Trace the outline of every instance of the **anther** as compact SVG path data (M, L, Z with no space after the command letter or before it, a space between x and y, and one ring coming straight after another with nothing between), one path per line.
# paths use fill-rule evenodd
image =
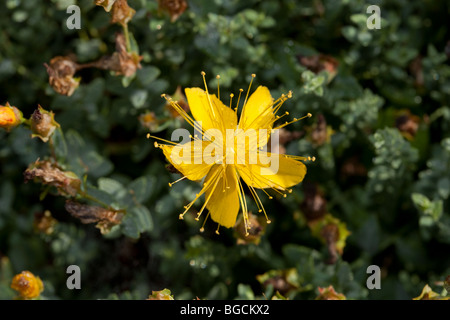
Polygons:
M266 223L269 224L271 223L271 220L267 220Z
M256 77L256 74L253 73L251 76L254 78Z
M156 148L159 148L159 145L155 140L154 145Z
M203 71L201 71L201 75L204 76L207 74Z
M185 219L184 218L183 214L179 214L179 219L181 220Z
M146 137L148 140L151 136L150 133L147 133Z
M202 226L199 231L202 233L204 232L204 228Z
M308 117L312 117L312 114L310 113L307 114Z
M313 157L310 159L314 162L316 159L317 158Z

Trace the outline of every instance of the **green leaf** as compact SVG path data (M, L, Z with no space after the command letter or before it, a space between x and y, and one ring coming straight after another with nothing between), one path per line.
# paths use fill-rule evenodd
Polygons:
M138 178L130 183L127 188L134 198L134 200L138 202L138 203L142 203L148 200L151 195L153 191L153 185L155 182L155 178L153 177L148 177L144 176Z
M121 224L122 233L126 236L134 239L138 239L140 235L139 227L137 221L134 217L133 215L127 214L126 214Z
M128 214L133 216L132 217L138 226L140 232L143 233L141 232L151 231L153 228L153 223L150 211L145 207L143 206L138 206L140 207L135 207L128 211Z

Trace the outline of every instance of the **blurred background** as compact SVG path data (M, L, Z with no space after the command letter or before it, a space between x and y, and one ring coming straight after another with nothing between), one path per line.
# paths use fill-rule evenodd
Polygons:
M0 2L0 104L18 107L28 120L40 104L60 126L48 143L33 137L26 123L9 131L0 130L0 299L13 299L18 293L10 288L12 277L26 269L42 279L44 287L40 299L145 299L153 292L168 288L175 299L316 299L329 286L346 299L411 299L419 296L426 284L439 295L445 295L444 280L450 273L450 65L449 2L444 0L405 1L260 0L128 0L129 7L108 8L108 1L80 0L60 0L42 1L7 0ZM227 105L229 94L247 88L253 72L257 75L253 84L267 86L275 99L292 89L294 95L282 107L294 118L310 112L314 116L286 127L281 136L282 150L288 154L317 157L315 162L307 162L308 174L288 197L263 202L272 224L266 225L248 193L249 207L255 215L251 237L244 237L240 226L215 234L216 225L207 221L204 234L199 232L202 223L194 220L202 201L180 222L178 215L200 189L200 184L185 180L169 188L168 183L180 178L146 134L169 139L173 129L187 126L160 97L163 92L183 102L184 87L203 87L200 71L205 71L210 88L217 88L216 74L220 74L221 95ZM75 196L66 188L24 175L38 159L55 163L62 172L72 172L83 185ZM102 229L76 213L94 206L125 214L120 223ZM66 268L72 264L80 266L82 290L68 290ZM381 290L366 288L368 265L378 265L381 270ZM68 29L66 8L74 4L80 7L81 29ZM381 11L381 29L367 28L367 6L378 5ZM71 93L60 94L57 80L69 83ZM54 61L54 57L65 57L64 69ZM82 207L70 208L69 198ZM125 34L125 44L118 39L117 33Z

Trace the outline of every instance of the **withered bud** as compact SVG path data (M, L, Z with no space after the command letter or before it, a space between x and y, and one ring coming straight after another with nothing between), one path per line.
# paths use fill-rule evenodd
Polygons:
M121 223L123 217L123 213L110 209L106 209L101 207L82 204L78 202L71 200L66 200L65 209L73 216L79 219L84 224L97 223L96 228L98 228L102 234L106 234L110 231L112 227Z
M447 296L448 295L450 294L450 275L448 275L445 280L444 283L444 287L447 292Z
M266 226L265 219L261 216L254 215L251 211L248 214L248 222L249 228L246 230L244 219L241 216L234 228L235 232L235 236L237 239L237 244L242 245L251 244L260 244L261 237L264 233Z
M141 68L140 62L143 58L134 52L129 53L126 48L126 41L124 35L121 33L116 33L116 52L111 56L105 56L101 58L98 62L96 62L95 66L102 69L114 71L116 75L123 75L127 77L131 76L136 73L137 69Z
M187 4L186 0L158 0L159 8L160 12L161 11L167 12L170 16L171 18L171 22L175 22L187 8Z
M316 184L308 182L305 182L303 186L304 192L305 197L303 202L301 203L300 207L305 217L309 221L316 220L322 218L327 212L327 202L325 198L320 190Z
M314 299L317 300L346 300L346 299L345 295L341 293L337 293L332 285L328 286L330 287L324 288L318 287L319 295Z
M274 291L278 291L282 295L286 295L292 290L297 289L300 285L298 272L296 268L289 268L291 269L277 270L271 270L263 274L256 276L257 280L265 287L267 287L270 285L273 287Z
M339 230L337 225L335 224L327 224L327 225L323 227L321 231L321 235L325 241L328 251L329 256L327 262L329 264L333 264L337 261L338 255L336 244L336 243L339 239Z
M57 127L61 126L54 120L54 113L51 111L47 111L39 105L32 115L30 121L31 119L31 124L32 138L39 137L43 142L47 142Z
M80 179L72 172L68 171L62 171L55 165L49 161L41 161L37 160L34 164L30 165L30 166L24 173L24 178L25 182L32 180L36 180L41 183L47 185L54 186L58 190L59 194L66 196L75 196L80 189L81 183Z
M409 111L404 114L398 116L395 121L395 124L397 128L402 134L405 137L409 140L412 140L415 136L419 127L420 119L418 116L412 115Z
M358 157L359 156L353 156L347 160L346 159L341 168L341 174L342 178L345 178L353 176L366 176L367 174L367 169L360 161Z
M338 70L339 62L333 57L328 55L320 54L319 55L309 56L297 56L300 63L311 71L317 74L318 73L325 70L329 74L328 81L329 83L336 75Z
M41 213L36 213L34 217L33 227L35 231L39 233L43 233L48 235L52 234L54 230L54 226L57 224L57 220L53 218L50 211L46 210L44 213L40 212Z
M128 5L127 0L116 0L112 5L112 11L111 9L112 18L111 23L118 23L124 26L128 24L128 22L132 19L136 12L135 10Z
M142 126L147 129L151 132L157 130L159 126L159 121L156 116L154 112L147 112L139 116L139 118L138 118Z
M173 295L172 295L170 290L168 289L162 289L164 290L156 291L152 291L152 292L151 296L150 294L147 300L174 300Z
M110 11L116 0L95 0L95 4L98 6L100 6L104 7L105 11L108 12Z
M80 78L74 78L75 73L78 69L78 64L70 57L61 56L57 56L50 60L50 65L44 62L44 66L46 67L49 78L49 83L53 88L57 92L62 95L71 96L79 85Z
M314 145L319 146L320 146L330 141L331 133L327 126L327 123L324 116L320 113L317 117L317 121L312 130L310 134L310 137Z

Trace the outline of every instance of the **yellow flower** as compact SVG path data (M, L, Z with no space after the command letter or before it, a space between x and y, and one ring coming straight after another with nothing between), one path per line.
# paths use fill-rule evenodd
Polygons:
M26 299L32 299L38 297L43 290L44 289L43 284L40 278L35 276L31 272L27 271L23 271L22 273L15 275L13 279L12 278L11 288L19 292L21 298Z
M9 105L9 103L6 103L5 107L0 105L0 128L4 128L7 131L9 131L23 122L22 114L20 110L19 110L15 107Z
M260 86L249 96L251 86L255 75L253 75L238 119L239 102L243 91L241 88L235 109L232 108L233 93L231 94L229 108L220 99L220 89L218 85L218 95L208 93L204 72L201 72L206 91L199 88L186 88L185 91L192 117L175 101L163 94L177 112L201 134L201 139L196 133L187 143L179 144L161 139L169 144L159 144L155 142L155 146L161 148L168 161L184 176L176 182L186 178L193 181L204 179L203 187L192 202L188 204L180 215L180 220L201 196L205 194L205 202L197 215L197 221L206 207L209 212L207 217L211 215L212 220L218 223L217 234L220 225L229 228L235 225L240 208L242 208L246 234L250 228L249 217L244 189L245 182L258 207L258 212L264 212L268 223L270 223L256 189L260 189L272 200L272 196L264 189L270 189L285 197L290 192L289 188L301 182L307 171L302 161L315 159L308 157L291 156L261 151L268 143L270 137L278 129L311 115L275 126L275 122L289 113L287 112L281 116L276 115L283 103L292 96L292 91L274 100L267 87ZM272 162L277 164L272 167Z

